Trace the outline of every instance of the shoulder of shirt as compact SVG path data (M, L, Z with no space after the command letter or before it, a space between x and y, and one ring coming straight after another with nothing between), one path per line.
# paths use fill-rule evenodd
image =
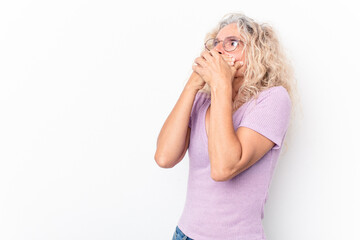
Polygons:
M260 92L260 94L272 93L273 92L287 93L287 90L281 85L279 86L277 86L271 87Z
M259 99L261 99L273 96L276 98L279 97L284 97L290 99L289 93L288 92L285 87L281 86L277 86L271 87L260 92L259 95Z
M258 93L258 97L256 99L254 96L246 103L249 107L250 105L254 106L262 102L283 104L290 105L291 105L291 100L286 88L280 85L281 86L277 86L271 87L262 91Z

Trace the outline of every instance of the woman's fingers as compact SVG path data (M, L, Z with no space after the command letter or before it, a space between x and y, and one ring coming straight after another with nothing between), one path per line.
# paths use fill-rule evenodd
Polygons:
M227 55L224 55L222 56L225 61L230 65L234 65L235 58L231 56Z
M235 73L235 77L243 77L244 75L242 68L244 65L243 61L236 61L234 67L236 72Z
M203 77L204 69L200 66L196 64L193 64L192 66L192 70L197 73L202 77Z
M243 61L239 61L235 62L234 66L236 69L240 69L244 64L243 65Z
M212 59L213 58L218 56L216 55L223 57L224 60L230 65L234 65L235 59L233 56L226 54L220 54L213 50L209 51L207 50L203 50L200 57L201 57L206 61L211 61Z
M202 66L203 68L205 65L205 61L207 60L203 59L205 58L199 57L197 58L196 58L194 62L198 65Z
M210 61L213 56L209 53L211 52L207 50L203 50L201 53L201 57L203 57L206 61Z

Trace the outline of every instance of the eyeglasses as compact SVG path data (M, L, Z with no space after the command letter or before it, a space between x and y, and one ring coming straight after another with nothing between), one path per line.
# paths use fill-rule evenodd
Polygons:
M210 50L214 48L221 42L223 42L223 49L228 52L230 52L236 50L240 44L240 43L245 46L245 43L241 40L235 37L231 36L232 37L228 37L221 41L215 38L208 39L204 44L206 49L210 51Z

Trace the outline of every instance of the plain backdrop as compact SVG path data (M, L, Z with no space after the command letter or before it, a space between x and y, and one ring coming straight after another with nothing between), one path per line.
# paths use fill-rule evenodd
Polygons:
M83 0L49 1L1 1L0 6L0 239L9 240L142 239L171 239L185 202L189 162L188 155L174 168L167 169L159 168L154 159L157 137L163 124L176 102L191 73L191 65L202 49L205 34L213 28L225 13L240 11L259 22L270 23L278 33L279 38L295 68L302 109L287 137L288 147L279 160L271 183L263 224L268 240L341 239L358 239L360 203L359 184L360 180L359 133L359 48L360 36L358 28L360 18L353 1L178 1L87 1Z

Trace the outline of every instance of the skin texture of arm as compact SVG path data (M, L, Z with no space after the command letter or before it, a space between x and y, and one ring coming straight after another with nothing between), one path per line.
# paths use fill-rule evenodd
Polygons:
M178 100L162 127L157 140L157 147L154 159L159 166L163 168L172 168L182 160L188 148L190 136L190 129L188 126L192 108L195 97L199 89L203 87L205 83L197 73L193 72L183 90Z
M184 150L189 137L189 129L188 125L192 107L195 97L197 90L190 86L186 85L178 100L173 109L167 118L161 130L157 139L157 147L156 152L154 158L159 166L163 168L171 168L181 161L184 155Z
M233 127L232 116L232 91L231 86L224 86L224 87L212 89L212 96L210 114L210 119L208 148L211 167L211 177L216 181L226 181L234 177L254 164L270 150L275 145L272 141L253 130L245 127L238 128L236 132Z

